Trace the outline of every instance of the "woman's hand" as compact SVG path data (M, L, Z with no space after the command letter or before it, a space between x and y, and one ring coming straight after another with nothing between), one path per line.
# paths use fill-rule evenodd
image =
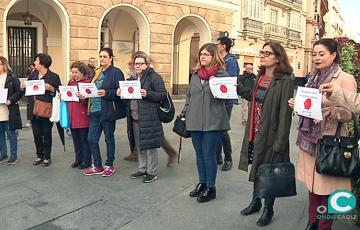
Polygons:
M326 84L321 84L319 88L320 92L325 93L323 92L327 93L325 95L326 97L330 97L334 89L334 85L331 83L324 83Z
M25 82L21 82L20 87L21 89L25 89L26 87L26 86Z
M101 98L102 97L106 95L106 91L104 89L100 89L98 90L98 94Z
M11 106L11 101L9 100L8 99L5 103L5 105L9 106L10 104Z
M295 98L291 98L288 100L288 104L290 108L294 109L295 102Z
M49 84L47 83L45 83L45 90L53 92L55 91L55 88Z
M84 100L85 98L79 91L77 93L76 91L76 95L80 100Z
M314 124L319 124L321 121L322 120L314 119Z
M146 97L147 95L147 91L144 89L140 89L140 92L142 97Z
M120 98L121 94L121 89L119 87L116 92L117 96L119 96Z

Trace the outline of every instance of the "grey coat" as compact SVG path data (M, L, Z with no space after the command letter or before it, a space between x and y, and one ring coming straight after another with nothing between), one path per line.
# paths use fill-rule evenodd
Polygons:
M269 87L268 92L263 105L259 131L255 136L254 147L254 153L253 160L249 176L249 181L255 181L257 172L260 165L271 162L272 153L276 153L274 156L274 162L286 161L290 161L289 152L289 137L292 118L292 110L288 105L288 99L293 98L294 88L294 78L286 75L274 76L274 78ZM239 170L240 169L248 172L248 156L249 142L250 126L252 105L250 105L249 113L240 154ZM239 83L238 92L243 98L250 101L253 93L248 89L240 84Z
M182 113L185 114L186 120L186 129L189 131L207 131L230 130L229 119L226 111L225 104L225 100L215 99L212 94L207 80L202 84L197 71L195 71L191 78L190 86L187 92L185 106ZM220 69L215 77L227 77L229 76L226 71Z

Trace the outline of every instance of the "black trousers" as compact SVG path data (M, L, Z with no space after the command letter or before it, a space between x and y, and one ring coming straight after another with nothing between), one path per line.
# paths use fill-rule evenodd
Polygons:
M231 157L232 151L231 140L229 135L228 132L229 131L224 131L222 135L221 140L219 143L217 150L217 155L218 159L221 155L221 153L223 148L224 156L224 161L232 161L232 155ZM233 105L226 105L226 110L230 121Z
M74 129L71 129L71 132L74 145L75 157L75 162L80 163L87 164L91 164L91 154L88 141L87 139L88 137L88 128L78 128Z
M36 148L36 153L37 157L43 159L47 159L47 160L51 159L52 138L52 129L53 123L48 120L50 119L35 118L31 121L32 125L32 129Z

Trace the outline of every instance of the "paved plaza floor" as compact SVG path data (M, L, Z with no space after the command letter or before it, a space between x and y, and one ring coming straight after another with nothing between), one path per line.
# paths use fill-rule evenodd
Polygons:
M303 185L298 183L297 189L298 195L294 197L277 199L275 203L275 213L272 223L268 226L262 228L255 226L261 212L247 217L240 216L239 211L248 205L252 191L252 184L247 181L248 174L237 169L241 144L244 132L240 117L240 106L235 106L233 112L231 121L232 129L230 133L232 139L234 168L227 172L218 171L217 184L217 198L212 202L199 204L187 195L197 181L197 174L193 147L190 139L184 140L181 163L171 168L166 167L167 155L163 150L159 150L160 162L159 167L158 180L147 185L138 180L130 179L130 174L137 171L137 163L122 160L129 152L125 120L118 121L116 132L116 156L115 165L117 172L107 179L100 176L86 176L78 169L72 169L70 165L74 159L73 146L71 138L66 137L66 152L64 152L55 128L53 128L53 140L52 165L46 168L32 165L35 151L31 128L22 129L19 133L19 162L15 165L0 164L0 230L15 229L44 229L49 230L74 229L165 230L198 230L269 229L282 229L303 230L307 222L307 191ZM172 124L165 124L165 134L173 146L178 148L179 138L172 131ZM296 128L294 120L291 132L291 158L295 164L297 157L297 149L295 143ZM357 229L351 226L336 223L333 229ZM101 148L103 159L105 156L105 141L101 139ZM183 107L183 100L175 103L178 111ZM23 119L26 111L22 109Z

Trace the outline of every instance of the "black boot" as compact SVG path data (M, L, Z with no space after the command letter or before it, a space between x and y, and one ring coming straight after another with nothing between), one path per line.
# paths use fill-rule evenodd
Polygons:
M248 207L244 208L246 209L241 210L240 214L245 216L250 215L259 211L260 210L262 205L261 200L260 198L254 198L254 196L251 202Z
M214 187L206 187L206 188L203 192L198 198L197 196L197 201L200 203L207 202L211 200L216 198L216 188Z
M198 183L193 191L192 190L189 194L190 197L196 197L200 196L202 192L206 189L206 184L204 183Z
M305 229L306 230L318 230L318 223L312 223L309 221Z
M276 198L265 198L265 202L263 212L260 218L257 222L257 225L260 226L265 226L269 224L270 223L274 213L273 208L274 203L275 199Z

